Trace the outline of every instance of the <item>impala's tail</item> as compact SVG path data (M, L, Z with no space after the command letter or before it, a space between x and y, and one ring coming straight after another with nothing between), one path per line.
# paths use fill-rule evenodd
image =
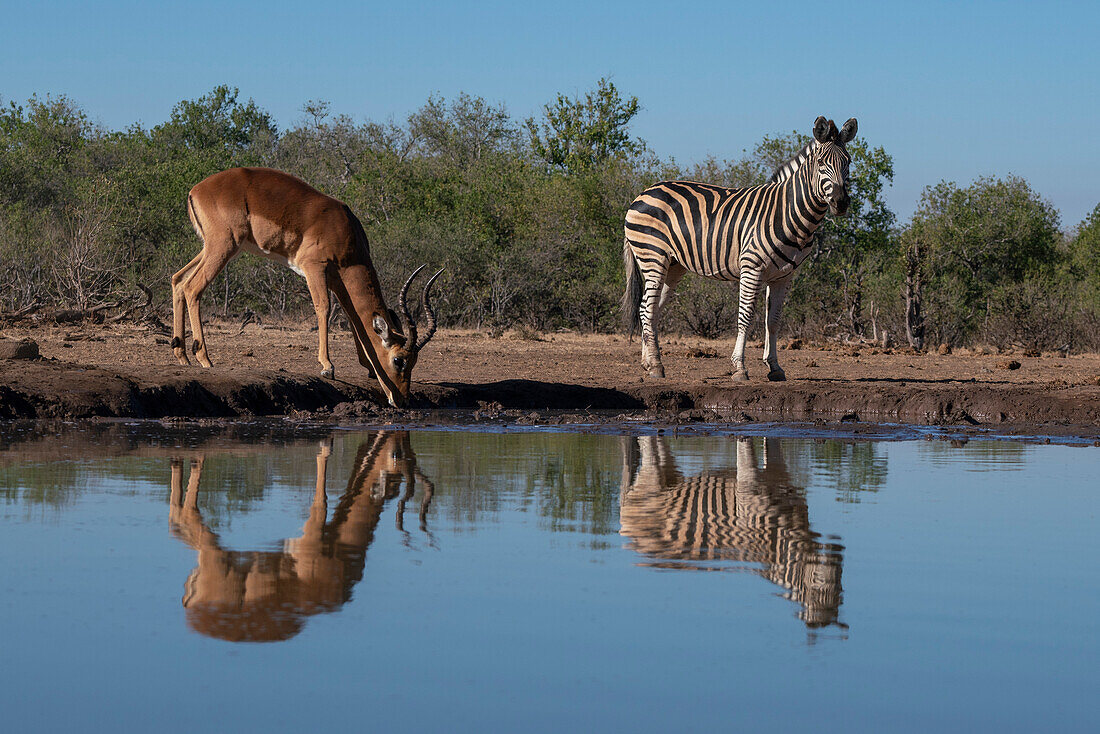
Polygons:
M640 311L643 290L641 276L637 261L631 248L629 240L624 237L623 259L626 276L626 288L621 302L623 324L630 337L641 328Z

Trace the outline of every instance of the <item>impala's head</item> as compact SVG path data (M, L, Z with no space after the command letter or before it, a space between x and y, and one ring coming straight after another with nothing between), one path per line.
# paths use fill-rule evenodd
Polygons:
M815 142L811 154L811 161L814 167L811 173L811 186L815 195L828 203L830 212L834 215L845 215L850 203L850 198L848 193L850 156L845 148L846 144L855 137L858 122L852 117L838 130L834 122L820 115L815 122L813 133Z
M387 382L394 386L393 390L387 389L389 400L394 407L405 407L408 403L411 384L411 373L420 351L434 335L437 326L435 313L430 304L430 290L433 283L443 271L438 271L426 283L422 296L422 311L426 321L426 332L419 336L416 322L412 319L407 306L407 294L412 282L423 269L423 264L407 279L399 294L397 312L390 311L385 315L378 313L374 315L371 325L381 342L381 347L377 352L378 361L388 380L382 380L384 387ZM399 321L404 333L397 333L390 325Z

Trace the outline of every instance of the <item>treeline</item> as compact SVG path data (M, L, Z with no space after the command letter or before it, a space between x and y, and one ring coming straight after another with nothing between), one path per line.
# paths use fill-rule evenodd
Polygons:
M45 97L0 107L0 311L14 311L37 303L83 309L129 297L140 286L151 288L162 311L169 310L169 277L201 247L184 211L187 190L207 175L233 166L256 165L284 169L351 205L365 225L382 282L391 294L417 264L446 268L437 296L442 324L499 331L505 328L615 330L623 281L621 257L623 215L634 196L658 179L687 178L736 187L761 183L808 139L802 132L765 137L753 150L731 160L710 159L686 168L659 156L628 132L639 100L623 97L611 82L600 80L594 90L575 99L559 95L534 118L514 120L505 108L465 94L451 100L433 97L403 122L359 122L332 112L324 102L308 102L300 125L280 131L268 113L227 86L176 105L168 121L152 128L102 129L68 97ZM880 338L883 332L914 345L984 343L1067 350L1100 349L1100 207L1070 233L1063 233L1057 211L1020 178L980 179L966 186L943 182L926 189L913 220L900 227L882 197L894 174L890 154L861 137L852 142L852 206L847 217L826 222L811 260L801 266L784 312L786 333L812 339L827 337ZM236 317L243 313L304 315L312 313L304 282L290 271L254 257L236 259L207 291L207 313ZM665 323L670 328L715 337L735 329L736 296L728 285L687 277Z

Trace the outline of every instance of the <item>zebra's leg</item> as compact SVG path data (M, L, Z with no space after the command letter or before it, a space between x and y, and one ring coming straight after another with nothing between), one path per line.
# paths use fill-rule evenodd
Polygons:
M780 322L781 311L790 283L790 275L786 278L769 284L766 289L765 342L763 360L769 366L768 381L785 381L785 373L778 363L777 352L777 338Z
M659 268L655 268L644 273L643 292L640 307L640 318L642 329L642 365L651 377L663 378L665 374L660 357L660 351L657 338L657 326L662 289L668 268L666 263Z
M657 307L657 316L658 320L669 302L675 297L675 289L678 284L686 272L686 268L674 262L671 263L665 276Z
M761 285L761 272L754 270L742 270L739 281L738 332L734 350L731 359L733 363L733 380L738 381L744 381L748 379L748 375L744 358L744 350L748 332L752 322L755 304Z
M686 268L673 261L666 272L657 303L652 316L652 324L654 340L656 344L656 330L662 314L669 303L675 297L675 288L686 272ZM660 353L658 347L655 352L660 374L656 374L651 370L649 375L657 377L664 377L663 367L660 363Z

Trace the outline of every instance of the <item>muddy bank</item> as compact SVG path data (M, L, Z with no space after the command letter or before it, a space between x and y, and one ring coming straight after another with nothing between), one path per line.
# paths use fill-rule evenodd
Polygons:
M730 380L727 342L670 338L664 347L668 379L651 380L641 377L636 344L616 336L553 334L534 339L490 338L475 332L441 332L423 353L415 371L414 410L461 409L485 419L502 416L509 421L548 421L547 411L645 416L685 423L703 420L733 423L800 421L838 423L885 423L992 428L1000 432L1100 436L1100 355L1023 355L958 352L946 355L851 347L804 347L780 352L790 380L785 383L767 383L758 367L748 384ZM164 335L120 327L40 328L3 335L9 340L34 338L41 352L36 359L0 360L0 419L35 418L39 419L291 416L301 420L398 422L405 415L387 408L375 382L357 365L347 334L333 335L333 354L338 380L322 380L315 360L316 334L307 328L213 325L209 339L216 366L208 370L174 364Z
M814 380L778 384L762 383L676 386L670 381L632 384L619 389L519 379L482 383L448 382L416 385L411 413L391 409L373 386L285 373L234 369L184 370L153 382L148 377L56 362L24 362L0 382L0 418L70 419L100 417L134 418L291 416L299 420L415 422L428 411L453 408L467 411L471 419L527 423L560 423L562 411L575 411L572 423L599 412L601 422L616 410L632 418L647 416L677 423L702 421L741 423L795 421L838 423L898 423L931 426L987 427L1000 431L1100 437L1100 387L1044 388L1023 385L937 384L882 381L853 382Z

